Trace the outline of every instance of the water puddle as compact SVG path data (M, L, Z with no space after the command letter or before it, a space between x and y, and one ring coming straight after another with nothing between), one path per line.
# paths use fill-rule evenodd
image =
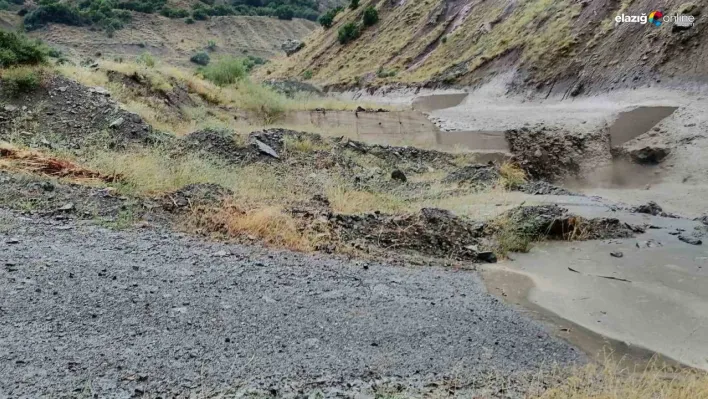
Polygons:
M626 112L621 112L610 128L611 145L614 147L619 146L647 132L668 116L678 109L678 107L668 106L642 106Z
M423 96L416 97L413 101L412 104L413 109L420 112L429 113L438 110L454 107L461 104L468 95L468 93L456 93L452 94L442 94Z

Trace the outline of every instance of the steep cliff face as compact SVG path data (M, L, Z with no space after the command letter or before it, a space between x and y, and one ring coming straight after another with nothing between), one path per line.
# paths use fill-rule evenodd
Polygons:
M476 0L365 0L357 10L346 10L338 16L330 30L317 29L306 41L308 46L298 54L275 63L262 74L267 77L295 77L305 75L324 85L353 86L376 86L396 82L418 85L456 84L469 85L480 83L499 73L513 72L512 87L571 92L572 93L649 84L658 80L705 81L708 76L708 12L703 12L708 0L687 3L683 0L671 0L661 3L666 16L678 14L695 16L694 25L680 27L668 21L659 26L637 22L616 22L617 15L646 15L660 6L652 0ZM361 21L363 10L368 6L374 6L379 11L380 21L372 27L363 27L359 38L343 46L337 39L337 32L344 24Z

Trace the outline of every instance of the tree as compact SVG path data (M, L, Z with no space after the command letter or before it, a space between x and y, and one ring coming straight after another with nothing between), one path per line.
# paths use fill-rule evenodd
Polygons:
M190 59L190 61L194 63L203 66L209 65L210 59L209 55L205 52L201 52L194 54Z
M378 11L372 6L368 6L365 10L363 14L363 22L365 26L372 26L378 22L379 18Z
M275 15L279 18L277 19L286 20L292 20L295 14L294 10L291 6L287 5L281 5L276 8L275 13Z
M351 0L351 2L349 6L349 8L353 10L358 8L359 6L359 0Z
M345 44L358 38L360 34L360 28L358 24L351 22L341 27L338 32L338 39L341 44Z

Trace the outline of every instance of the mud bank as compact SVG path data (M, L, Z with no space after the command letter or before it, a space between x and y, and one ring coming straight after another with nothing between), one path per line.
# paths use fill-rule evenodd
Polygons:
M708 321L708 296L704 288L708 282L708 249L704 246L690 245L678 239L676 233L683 229L685 234L705 233L705 228L693 221L623 213L621 219L633 223L641 222L655 226L634 239L626 239L564 243L541 243L529 253L513 255L514 260L487 269L483 275L490 290L509 300L529 309L534 314L556 326L560 335L594 355L605 346L622 355L628 354L640 360L647 358L643 348L692 367L708 369L708 337L701 332ZM594 216L617 213L596 208L574 209L576 213Z

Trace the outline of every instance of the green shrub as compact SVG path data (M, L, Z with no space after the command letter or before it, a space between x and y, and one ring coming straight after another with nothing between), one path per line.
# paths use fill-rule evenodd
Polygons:
M188 17L190 15L188 10L178 8L174 8L166 6L164 6L160 12L160 14L166 17L175 19Z
M136 58L136 63L144 65L150 68L154 67L156 64L156 62L154 58L148 51L144 52Z
M246 77L247 72L242 60L237 58L225 58L200 69L200 72L204 78L220 86L225 86L236 82Z
M392 77L396 76L397 72L396 70L392 70L388 71L381 67L377 72L377 77L379 78L383 78Z
M304 80L309 80L313 77L313 73L310 69L306 70L302 73L302 76Z
M192 11L192 18L195 20L203 21L208 19L209 15L204 8L199 8Z
M275 15L279 18L277 19L286 20L292 20L295 15L295 12L293 8L289 5L279 5L275 10Z
M268 60L256 56L248 55L248 56L242 59L243 64L246 71L247 73L251 72L256 66L267 64Z
M369 6L364 10L363 17L363 24L366 26L372 26L376 24L379 20L379 18L378 11L373 6Z
M2 0L0 0L0 10L8 10L10 6L6 1Z
M351 22L341 27L338 32L338 39L341 44L345 44L356 39L360 36L360 28L358 24Z
M76 26L84 25L86 21L82 16L78 8L64 3L54 3L44 3L27 14L24 18L24 26L29 31L43 27L48 23L59 23L67 25Z
M49 51L42 43L36 40L31 40L19 33L0 31L0 67L4 68L15 65L35 65L45 62Z
M195 22L195 20L191 17L186 17L188 18L184 18L186 19L184 20L186 24L194 24Z
M207 43L207 49L211 51L215 51L217 47L217 45L215 41L213 40L209 40Z
M318 21L319 21L320 25L324 27L325 29L329 29L333 25L336 15L342 11L342 7L338 7L328 11L320 17Z
M4 91L13 96L33 91L41 85L43 72L40 68L24 67L15 67L2 71L1 77Z
M200 52L193 55L190 59L190 61L196 64L204 66L208 65L210 61L210 59L209 55L205 52Z
M353 10L358 8L359 6L359 0L351 0L349 7L349 8Z

